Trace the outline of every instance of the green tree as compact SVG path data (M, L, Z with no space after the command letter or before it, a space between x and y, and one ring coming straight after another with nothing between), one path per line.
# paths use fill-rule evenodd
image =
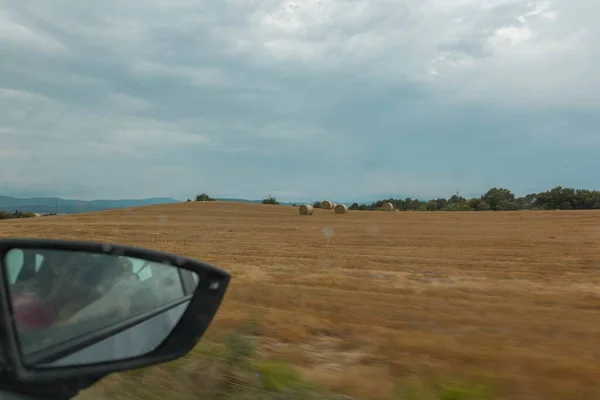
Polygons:
M437 210L441 210L444 209L447 203L447 200L444 198L439 198L435 200L437 206Z
M280 204L275 197L271 196L267 197L268 198L263 199L262 204L277 205L279 205Z
M473 210L466 201L465 202L457 203L449 203L444 209L444 211L473 211Z
M199 202L210 201L215 201L215 199L210 197L208 194L204 193L203 193L196 196L195 201L201 201Z
M556 208L565 210L568 209L573 209L576 202L575 196L576 194L575 189L571 188L564 188L560 186L550 189L550 196L553 202L556 206Z
M454 195L450 197L447 202L449 204L458 204L465 203L467 200L463 197L458 195Z
M31 218L36 217L36 214L31 212L22 212L18 210L14 210L16 211L12 213L5 211L0 210L0 220L3 219L12 219L27 218Z
M473 210L478 211L486 211L490 210L490 208L489 204L480 198L472 198L467 201L468 206Z
M504 188L491 188L480 198L487 203L490 207L490 209L495 211L502 210L510 209L512 206L508 203L512 203L515 199L515 195L509 190Z
M534 192L533 194L529 194L525 196L516 198L514 202L515 205L517 209L531 209L535 208L535 204L536 196L537 196Z
M349 208L349 210L358 210L359 208L359 204L355 202L355 203L352 204Z
M426 210L429 211L436 211L438 210L437 206L437 202L435 200L431 200L426 203Z

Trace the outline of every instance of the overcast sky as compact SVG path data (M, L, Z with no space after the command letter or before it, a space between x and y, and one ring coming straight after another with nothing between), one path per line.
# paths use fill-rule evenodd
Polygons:
M341 199L373 199L379 195L450 196L458 189L464 194L478 194L493 186L509 187L519 195L560 185L600 189L600 29L598 0L519 1L515 0L221 0L44 1L0 0L0 194L20 196L53 195L80 199L164 196L183 198L205 191L214 196L258 198L271 194L282 200Z

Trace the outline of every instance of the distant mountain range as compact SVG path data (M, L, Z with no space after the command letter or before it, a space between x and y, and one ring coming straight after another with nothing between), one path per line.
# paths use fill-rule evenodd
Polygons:
M0 210L39 213L46 214L50 213L69 214L108 210L149 205L162 204L177 203L182 201L171 198L126 199L112 200L92 200L88 201L84 200L65 199L54 197L24 198L18 198L0 195Z

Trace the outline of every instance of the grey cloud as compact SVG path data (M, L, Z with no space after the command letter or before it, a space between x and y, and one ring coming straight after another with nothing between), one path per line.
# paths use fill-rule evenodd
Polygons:
M71 1L35 3L7 1L3 20L22 26L20 41L31 46L16 48L15 39L0 41L4 59L0 66L1 86L13 93L0 98L0 138L3 148L0 167L6 180L28 165L20 156L27 150L36 163L30 163L37 185L51 178L57 190L67 191L66 176L73 182L73 165L83 164L78 181L95 181L77 191L126 190L128 178L139 187L153 186L150 178L138 178L136 174L167 177L177 171L164 188L180 194L187 178L216 191L229 185L260 196L261 191L308 193L324 189L341 192L354 185L349 178L336 179L337 174L359 174L361 166L379 152L389 165L407 168L431 158L455 163L468 172L473 161L508 154L519 143L560 136L550 113L566 109L560 127L596 146L590 135L596 123L598 75L593 68L599 53L592 46L597 29L590 17L598 7L590 0L575 3L559 0L547 4L559 14L555 21L531 13L537 3L503 0L488 2L461 0L322 2L154 0L142 2L89 2ZM504 39L492 40L498 29L511 26L530 29L535 36L515 45ZM292 170L311 167L329 171L317 181ZM399 177L393 188L410 187L422 189L417 181ZM467 159L452 162L451 151L475 152ZM298 188L268 169L275 162ZM212 175L202 172L227 161L228 165ZM478 171L470 171L468 179L480 183ZM371 190L385 190L383 180ZM437 174L433 170L422 172L424 178ZM440 146L430 151L428 140ZM95 171L106 171L105 176L95 177ZM582 122L573 122L578 111ZM256 183L259 176L270 182ZM525 23L516 19L526 14ZM112 182L115 174L122 182Z

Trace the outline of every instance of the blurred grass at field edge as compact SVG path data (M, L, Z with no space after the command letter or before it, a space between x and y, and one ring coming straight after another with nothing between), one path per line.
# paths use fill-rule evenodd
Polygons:
M334 393L326 387L310 382L303 377L301 371L285 360L264 358L257 352L256 335L256 320L250 320L241 327L224 336L221 344L203 340L188 354L180 359L161 365L115 374L106 378L91 388L81 392L75 399L79 400L238 400L364 400L346 394ZM451 379L433 383L420 380L409 379L393 386L391 392L382 397L377 397L378 400L495 400L491 386L472 383L462 380Z

